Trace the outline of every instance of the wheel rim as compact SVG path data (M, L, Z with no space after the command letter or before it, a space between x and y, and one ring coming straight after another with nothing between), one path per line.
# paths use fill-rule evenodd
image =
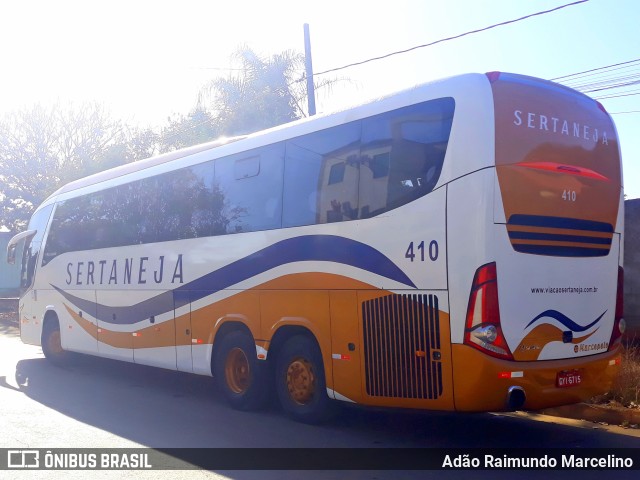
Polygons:
M228 355L225 364L225 376L227 385L230 390L237 394L242 394L248 389L250 382L250 367L248 358L242 349L236 347L231 350Z
M48 346L50 351L54 354L60 354L64 351L61 346L61 336L59 330L55 330L51 332L48 338Z
M312 364L307 359L299 358L290 363L287 370L287 388L290 396L294 402L300 405L306 405L311 401L315 393L315 377Z

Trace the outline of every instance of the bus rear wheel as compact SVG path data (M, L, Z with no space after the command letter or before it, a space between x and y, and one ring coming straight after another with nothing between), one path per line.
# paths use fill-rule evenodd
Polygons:
M276 390L283 409L292 419L304 423L317 424L328 420L333 412L333 406L326 392L324 369L320 350L316 342L308 336L296 335L286 341L277 357L276 366Z
M257 410L265 405L269 397L268 384L267 366L257 360L255 344L251 336L242 331L236 330L225 335L217 346L214 361L214 377L219 388L232 408L239 410Z
M41 340L42 350L45 358L55 365L64 365L69 360L69 353L62 348L61 341L61 336L59 322L57 318L47 318L44 323Z

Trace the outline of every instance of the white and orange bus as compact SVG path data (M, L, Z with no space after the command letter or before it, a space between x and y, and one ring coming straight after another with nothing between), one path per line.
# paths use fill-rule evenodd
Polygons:
M622 268L623 196L620 151L614 124L605 109L593 99L558 84L519 75L493 72L458 76L428 84L342 112L307 119L230 141L203 145L130 164L70 183L51 195L35 212L26 231L13 238L8 255L24 240L23 280L19 314L22 341L41 346L46 357L59 363L73 351L214 377L233 408L256 409L275 391L285 412L299 421L316 422L324 419L333 399L372 406L469 411L531 409L573 403L608 390L619 368L622 319Z

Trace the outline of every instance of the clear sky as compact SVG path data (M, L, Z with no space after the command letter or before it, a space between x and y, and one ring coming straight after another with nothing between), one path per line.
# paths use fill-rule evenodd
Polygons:
M155 126L163 124L171 113L187 113L194 105L197 92L207 80L226 73L230 54L243 43L265 56L291 49L303 52L303 23L310 23L314 70L318 72L444 38L567 4L573 0L475 0L313 1L185 0L166 2L161 0L25 1L0 0L0 114L35 103L96 100L105 104L114 116L131 123ZM548 79L640 58L640 0L589 0L588 2L498 28L330 74L349 79L318 95L318 111L330 111L431 80L465 72L509 71ZM601 101L615 120L621 142L627 198L640 198L640 84L623 91L636 94ZM638 76L640 66L627 72ZM612 89L592 96L615 93Z

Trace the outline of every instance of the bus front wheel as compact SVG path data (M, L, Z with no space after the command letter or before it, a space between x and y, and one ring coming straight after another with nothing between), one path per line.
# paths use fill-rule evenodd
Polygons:
M68 353L62 348L61 341L61 336L59 322L57 318L49 318L44 321L41 341L42 349L45 358L55 365L64 365L68 360Z
M276 388L279 400L284 411L294 420L305 423L314 424L324 422L330 417L333 409L331 401L327 395L323 364L320 349L314 340L307 336L297 334L286 341L277 357L276 366Z
M214 377L219 388L232 408L239 410L256 410L264 406L268 398L268 376L266 372L267 366L257 360L255 343L249 335L239 330L227 333L221 340L217 347L214 362Z

